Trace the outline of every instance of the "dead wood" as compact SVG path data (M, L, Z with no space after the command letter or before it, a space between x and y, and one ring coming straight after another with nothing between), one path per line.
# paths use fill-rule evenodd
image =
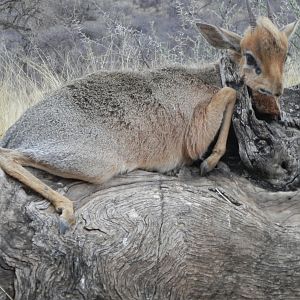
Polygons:
M232 120L239 147L239 155L245 167L252 173L254 178L258 177L260 182L270 188L278 190L285 190L296 189L300 187L300 107L300 90L286 90L284 95L281 100L282 112L283 110L281 122L275 121L267 121L263 118L258 118L252 106L252 100L249 95L247 87L242 84L229 58L224 57L221 61L220 67L222 75L223 85L231 86L239 90L239 98L237 102Z
M186 174L173 177L139 171L116 178L103 187L85 184L81 182L59 181L49 177L46 181L75 201L77 225L63 236L58 235L58 218L49 204L38 196L23 190L20 184L1 173L0 184L0 242L0 286L15 299L200 299L300 299L300 191L271 193L255 186L245 179L231 174L216 171L208 177L199 177L197 168L194 174ZM8 299L0 290L0 300Z

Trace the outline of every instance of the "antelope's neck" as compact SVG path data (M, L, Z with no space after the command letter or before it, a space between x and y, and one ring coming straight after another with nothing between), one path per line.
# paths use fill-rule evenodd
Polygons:
M199 69L199 77L200 77L202 82L205 84L215 87L220 88L222 88L222 81L220 71L220 66L219 62L215 62L217 63L212 63L208 65L205 65L203 68Z

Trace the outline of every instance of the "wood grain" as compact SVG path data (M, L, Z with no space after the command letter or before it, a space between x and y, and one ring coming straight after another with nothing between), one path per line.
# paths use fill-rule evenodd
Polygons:
M300 293L300 191L272 193L255 186L247 180L231 174L217 171L205 178L199 177L197 169L190 169L191 175L174 177L140 171L116 178L102 187L76 182L47 178L53 187L58 187L76 202L77 225L61 237L58 233L58 217L48 203L35 194L26 194L19 184L1 173L0 206L1 250L0 278L1 286L15 299L202 299L299 299ZM0 299L6 299L4 294L0 292Z
M230 86L238 90L238 99L232 119L233 123L233 127L236 135L239 147L239 155L244 165L252 173L254 177L259 178L260 182L268 188L272 188L278 190L292 190L300 188L300 130L299 105L300 93L299 89L287 90L281 100L282 111L281 122L277 122L258 117L256 112L253 108L252 102L256 101L249 96L249 90L242 82L237 73L233 64L228 57L223 57L220 64L220 68L222 76L223 85Z

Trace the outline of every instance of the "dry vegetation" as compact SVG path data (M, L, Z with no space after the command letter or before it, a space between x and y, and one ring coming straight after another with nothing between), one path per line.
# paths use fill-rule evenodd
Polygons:
M1 70L0 99L0 136L27 108L41 99L44 94L62 85L67 81L101 69L136 69L149 68L170 64L199 64L217 59L219 53L207 45L194 27L195 20L203 20L241 33L247 25L247 19L240 1L212 1L181 0L171 1L149 0L115 1L101 0L51 1L41 0L1 0L0 5L0 66ZM300 7L295 0L286 0L274 5L277 15L278 24L281 25L300 17ZM287 85L298 84L300 71L297 55L300 45L299 38L295 37L290 51L291 55L287 67ZM258 15L265 12L264 0L252 1Z

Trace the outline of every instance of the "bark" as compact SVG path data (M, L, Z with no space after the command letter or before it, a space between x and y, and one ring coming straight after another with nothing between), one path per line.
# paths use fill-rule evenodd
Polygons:
M0 238L0 285L14 299L212 299L300 299L300 191L280 192L270 192L255 186L246 179L223 171L215 171L207 177L199 177L197 168L191 173L184 174L174 177L140 171L118 177L102 187L79 182L61 181L49 177L46 182L58 189L75 201L77 224L63 236L58 234L58 217L48 203L29 191L24 191L19 183L1 174L0 185ZM0 291L0 300L8 298Z
M299 91L288 90L285 101L292 110L288 127L258 119L254 115L246 90L242 88L233 119L241 160L227 156L227 161L233 170L217 169L205 177L199 177L199 167L184 168L174 176L138 171L118 177L101 186L58 178L39 171L33 170L42 180L74 201L77 224L63 235L58 234L58 216L49 203L0 171L0 300L12 298L17 300L102 299L283 299L300 299L300 210L299 167L299 118ZM230 65L227 61L223 66L228 68L227 84L238 84L239 80L230 69ZM285 161L287 171L278 178L275 169ZM272 191L265 188L294 189L293 191ZM231 139L229 145L234 144Z
M248 90L244 85L240 84L240 79L234 69L234 67L228 57L222 58L220 66L222 75L223 85L233 86L234 88L239 90L239 97L237 102L232 120L235 133L237 137L239 148L239 155L243 163L254 177L260 179L260 181L268 187L278 190L287 190L300 188L300 109L299 105L300 93L299 89L291 90L286 90L285 95L281 98L282 116L281 122L274 121L270 122L263 119L259 119L254 112L251 99L248 94Z

